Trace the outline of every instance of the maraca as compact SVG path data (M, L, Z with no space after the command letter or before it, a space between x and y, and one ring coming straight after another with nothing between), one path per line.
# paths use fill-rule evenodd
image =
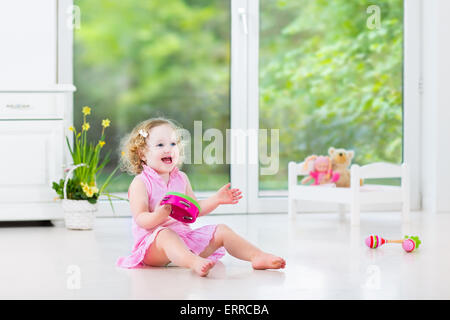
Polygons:
M418 236L407 236L402 240L388 240L381 237L377 235L371 235L365 239L365 241L366 245L370 248L377 248L386 243L397 243L402 244L403 249L407 252L411 252L418 248L421 243Z
M163 198L160 203L161 206L165 204L169 204L172 206L172 210L170 216L175 219L182 222L187 223L194 223L200 211L200 207L198 203L192 198L184 194L176 192L168 192Z
M413 250L418 249L421 243L421 241L418 236L405 236L405 240L402 242L402 246L405 251L410 252L415 251Z

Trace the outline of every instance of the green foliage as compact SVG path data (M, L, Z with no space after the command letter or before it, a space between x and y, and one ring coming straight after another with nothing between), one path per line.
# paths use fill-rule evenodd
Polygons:
M355 162L362 164L377 161L402 162L402 129L403 0L378 0L369 4L366 0L260 0L259 108L260 129L280 129L280 171L276 176L260 176L260 188L287 188L287 162L291 160L301 161L309 154L325 154L330 146L355 150ZM116 124L110 131L112 139L104 148L110 152L110 161L103 171L112 172L120 155L119 140L139 122L147 118L162 115L176 120L192 133L194 120L202 120L204 129L217 128L223 131L230 127L230 1L182 0L122 1L100 0L75 0L75 4L81 7L81 29L75 30L74 75L76 87L75 105L97 105L93 123L107 116ZM203 165L185 165L182 169L199 181L192 186L212 189L229 180L229 165L211 166ZM366 24L369 15L365 10L372 4L380 6L381 29L369 29ZM81 125L83 118L75 115L75 124ZM95 134L100 135L100 128L91 128ZM215 175L217 179L205 178Z
M157 0L148 1L134 0L122 1L100 0L77 0L73 2L81 8L81 26L74 34L74 78L77 89L74 95L75 105L81 106L91 104L96 105L96 113L93 117L93 122L109 117L115 125L109 133L113 140L104 147L111 152L110 162L105 168L104 172L111 172L117 163L120 156L120 140L139 122L151 117L164 116L175 120L192 133L194 120L203 120L203 129L218 128L225 134L225 129L230 127L229 95L230 67L230 30L231 22L228 1L173 0L169 1ZM211 168L207 165L184 165L183 170L190 175L216 174L222 176L229 173L229 165ZM74 124L81 125L83 118L76 115ZM98 128L92 128L95 134L100 134ZM209 187L215 188L221 185Z
M96 203L100 195L104 194L110 197L110 194L104 192L118 168L118 165L107 178L103 182L100 188L97 187L97 178L105 166L109 161L109 152L103 159L100 155L101 151L105 144L105 129L110 126L110 119L105 119L101 122L102 130L100 138L95 144L88 140L88 132L91 127L86 117L91 114L91 108L87 106L82 108L83 118L83 122L81 131L77 132L76 128L72 126L68 129L73 133L73 138L74 142L72 147L67 136L66 138L67 145L72 158L73 164L76 168L73 172L73 178L68 178L67 189L67 199L80 200L88 200L92 203ZM61 180L60 183L53 182L53 188L58 194L61 199L64 199L64 180Z
M98 193L94 194L92 197L88 197L84 192L81 186L79 179L75 178L76 179L68 179L66 190L67 194L67 199L82 200L86 200L91 203L94 204L98 201ZM55 182L52 183L52 187L58 195L60 199L64 199L64 179L60 179L59 183Z

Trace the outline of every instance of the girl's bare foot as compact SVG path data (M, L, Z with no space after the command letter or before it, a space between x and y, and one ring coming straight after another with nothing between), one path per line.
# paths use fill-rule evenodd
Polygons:
M262 252L254 257L251 261L252 265L253 268L257 270L272 269L276 269L285 268L286 263L284 259L268 253Z
M207 276L207 275L212 267L215 265L215 262L210 260L199 257L194 261L194 262L191 268L194 271L199 275L203 277Z

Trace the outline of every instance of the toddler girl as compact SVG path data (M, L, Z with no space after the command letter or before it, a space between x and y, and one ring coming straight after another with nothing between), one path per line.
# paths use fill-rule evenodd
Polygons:
M281 258L262 251L241 237L224 224L208 225L195 229L191 229L190 225L176 220L169 216L171 211L171 205L158 205L168 190L183 193L197 200L192 189L187 175L178 169L182 162L183 149L178 132L178 128L172 121L162 118L156 118L144 121L137 125L126 139L124 152L122 158L122 168L132 174L136 175L129 187L128 194L132 216L132 231L134 242L132 253L128 256L119 258L117 262L118 267L133 268L144 266L165 266L170 262L178 266L190 268L201 276L206 276L215 263L227 252L237 258L251 262L254 269L277 269L285 267L285 260ZM242 197L242 193L238 188L231 189L229 183L222 187L212 196L208 199L197 201L201 207L199 216L206 215L222 204L236 204Z

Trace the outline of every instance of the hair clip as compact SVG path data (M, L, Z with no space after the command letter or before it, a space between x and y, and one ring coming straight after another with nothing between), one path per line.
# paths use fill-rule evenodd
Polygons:
M140 131L139 129L139 133L142 137L146 138L148 136L148 132L145 131L141 129Z

